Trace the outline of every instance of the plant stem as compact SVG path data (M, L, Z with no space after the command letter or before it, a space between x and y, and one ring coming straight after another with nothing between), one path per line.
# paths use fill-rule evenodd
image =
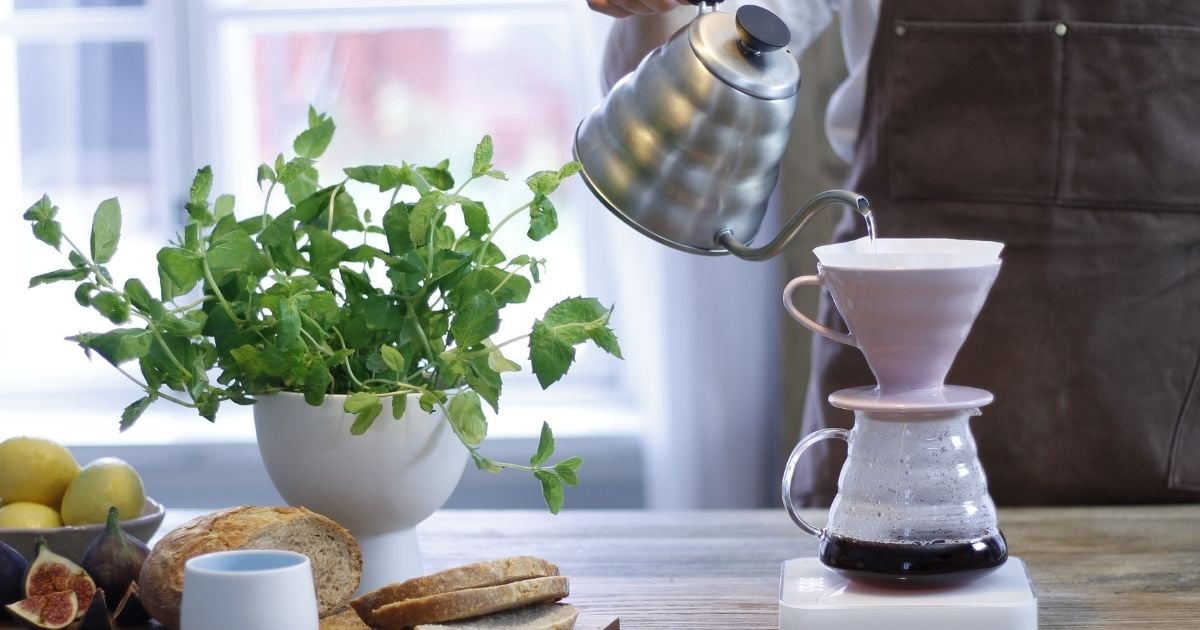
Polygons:
M363 382L356 377L349 361L349 356L342 363L346 370L348 375L352 382L356 384L359 388L363 388ZM343 336L335 325L332 330L338 338L343 350L354 350L347 346Z
M278 182L272 182L271 186L268 188L263 206L262 219L262 226L263 230L267 229L269 216L268 213L270 198ZM266 257L269 265L272 269L276 269L272 254L269 249L264 245L261 250L266 254Z
M196 408L196 404L151 389L149 386L130 374L119 366L115 366L118 371L128 379L138 386L147 393L153 393L163 399L180 405L189 408Z
M477 252L476 259L477 264L481 261L483 254L487 251L488 247L493 241L495 236L504 225L518 214L530 208L532 202L525 204L514 210L501 219L492 229L488 235L484 243Z
M200 249L203 271L206 282L212 289L214 295L231 321L235 322L239 321L231 306L220 290L211 272L207 256L207 251L202 245Z
M171 313L178 313L187 311L213 299L211 296L203 296L195 301L185 305L179 306L175 306L167 311Z
M498 345L480 350L457 354L458 359L468 359L481 356L485 356L498 351L505 346L529 338L531 334L526 334L508 340Z

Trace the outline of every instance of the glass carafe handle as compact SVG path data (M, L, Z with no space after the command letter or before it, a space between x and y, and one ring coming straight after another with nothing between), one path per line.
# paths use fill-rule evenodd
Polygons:
M797 444L787 461L782 481L782 501L789 515L796 525L809 534L820 539L824 534L824 530L813 526L800 516L797 509L793 503L791 489L794 472L797 463L803 452L818 441L834 438L843 440L849 443L850 431L838 428L830 428L816 431L808 435Z

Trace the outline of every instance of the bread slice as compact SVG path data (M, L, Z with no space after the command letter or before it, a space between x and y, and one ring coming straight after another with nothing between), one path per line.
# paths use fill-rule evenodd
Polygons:
M325 616L344 606L358 587L362 571L362 560L360 548L349 532L332 520L301 507L267 507L242 506L221 510L192 520L169 533L157 543L143 565L138 581L142 605L155 619L168 628L179 628L184 564L190 558L210 552L245 549L277 549L299 552L308 556L312 566L320 616Z
M382 587L353 600L351 604L363 619L370 619L371 611L389 603L459 590L499 585L526 579L559 575L559 569L553 564L534 556L516 556L502 559L469 564Z
M569 595L569 584L566 577L552 576L533 578L499 585L459 590L400 601L384 605L371 611L369 617L363 617L369 626L385 630L399 630L412 626L465 619L539 603L556 601Z
M449 622L442 624L425 624L416 626L413 630L573 630L579 612L574 606L567 604L539 604L510 610L476 618Z
M337 611L334 614L321 618L319 622L319 630L372 630L359 616L355 610L347 607Z

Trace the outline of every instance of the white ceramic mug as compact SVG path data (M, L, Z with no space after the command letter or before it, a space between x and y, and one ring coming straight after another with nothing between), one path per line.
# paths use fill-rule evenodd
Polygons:
M181 620L181 630L279 630L318 630L318 613L313 575L309 558L301 553L278 550L240 550L206 554L189 559L185 564Z

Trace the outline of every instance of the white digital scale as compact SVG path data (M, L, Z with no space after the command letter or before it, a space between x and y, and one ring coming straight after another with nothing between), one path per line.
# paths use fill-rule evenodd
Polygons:
M953 586L893 588L853 581L822 565L816 557L798 558L783 563L779 599L779 630L859 630L877 628L898 630L1037 630L1037 599L1024 563L1018 558L1010 556L1000 568L967 584Z

